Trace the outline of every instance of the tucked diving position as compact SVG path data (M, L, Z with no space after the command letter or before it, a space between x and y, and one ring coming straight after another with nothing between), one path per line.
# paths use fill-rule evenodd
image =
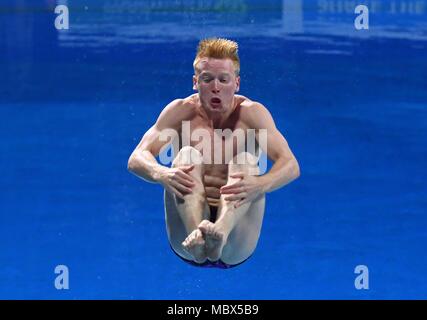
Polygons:
M237 43L226 39L213 38L200 41L194 62L193 89L197 92L189 97L173 100L163 109L154 125L146 132L128 160L128 170L146 181L161 184L164 188L164 202L167 233L171 247L180 258L196 266L212 266L226 268L238 265L248 259L255 250L260 234L265 208L265 194L281 188L299 177L300 171L298 163L287 142L276 126L273 117L264 105L238 94L240 83L240 66ZM171 166L162 165L155 158L169 145L178 146ZM256 150L249 150L246 142L236 138L235 134L244 132L248 138L251 132L255 132ZM260 147L273 164L268 172L261 174L259 163ZM173 139L163 139L161 134L172 130L178 133ZM265 133L263 144L260 140L261 133ZM225 149L231 146L230 153Z

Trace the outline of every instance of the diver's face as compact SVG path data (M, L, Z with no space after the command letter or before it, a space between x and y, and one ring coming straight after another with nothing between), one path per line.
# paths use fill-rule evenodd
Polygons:
M202 106L211 112L219 113L223 113L230 109L232 106L234 95L239 89L240 81L240 77L235 75L235 69L233 63L230 59L224 59L204 58L198 62L199 73L193 76L193 89L198 91Z

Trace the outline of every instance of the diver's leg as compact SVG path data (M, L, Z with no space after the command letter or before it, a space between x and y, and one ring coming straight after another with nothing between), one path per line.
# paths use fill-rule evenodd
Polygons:
M217 220L213 223L205 220L198 226L205 235L207 258L212 261L220 259L227 264L236 264L243 261L249 257L255 249L259 237L262 224L265 206L265 196L263 195L249 203L245 203L236 209L233 205L238 201L225 201L226 195L222 195L220 199L220 203ZM259 175L259 170L254 156L245 152L244 156L246 160L243 164L237 164L237 155L229 165L227 186L236 182L240 179L238 178L233 178L229 175L239 172L243 172L250 175Z
M172 167L184 166L188 165L195 164L194 169L188 173L194 181L195 185L192 189L192 193L185 194L183 200L165 190L164 192L165 214L168 237L173 250L180 256L188 260L192 260L200 263L206 261L205 246L205 241L199 229L197 228L201 221L209 218L209 211L205 196L205 192L203 184L203 171L202 156L199 151L192 147L186 146L181 149L172 163Z

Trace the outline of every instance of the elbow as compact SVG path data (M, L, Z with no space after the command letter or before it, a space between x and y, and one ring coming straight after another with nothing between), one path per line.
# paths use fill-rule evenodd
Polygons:
M292 167L292 172L293 178L294 180L300 177L300 167L297 160L295 159L294 158L294 163Z
M127 169L128 171L132 173L135 172L137 166L137 162L133 153L129 158L128 160Z

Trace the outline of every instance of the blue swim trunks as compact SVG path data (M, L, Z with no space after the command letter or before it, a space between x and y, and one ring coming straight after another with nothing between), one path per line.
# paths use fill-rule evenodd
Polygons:
M249 257L240 263L231 265L224 262L220 260L213 262L208 260L202 263L197 263L191 260L186 259L177 254L173 249L171 246L172 251L181 259L185 262L193 266L199 267L210 268L214 268L227 269L235 267L247 261L250 257Z

